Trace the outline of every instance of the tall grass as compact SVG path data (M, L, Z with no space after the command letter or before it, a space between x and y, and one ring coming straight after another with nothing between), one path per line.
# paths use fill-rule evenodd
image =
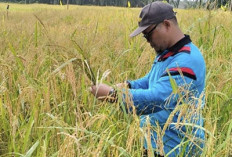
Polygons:
M140 9L133 9L109 7L77 6L70 6L68 11L64 6L38 5L22 5L10 4L10 10L6 19L6 4L2 3L0 7L0 46L0 126L0 156L126 156L141 156L143 145L142 134L139 128L139 118L134 115L128 115L120 109L120 104L110 104L98 101L89 93L88 89L91 83L83 70L83 65L76 59L82 57L73 41L78 44L86 55L97 79L101 80L104 72L110 69L111 73L102 81L109 84L119 83L127 79L135 79L141 77L148 72L156 54L140 36L132 40L128 38L129 33L137 26L137 20ZM232 22L231 12L195 10L176 10L180 25L183 31L191 36L194 43L201 49L207 64L206 104L203 113L205 120L205 129L211 134L206 139L206 146L201 156L232 156L232 116L231 112L232 98L232 46L231 42L232 38L231 26Z

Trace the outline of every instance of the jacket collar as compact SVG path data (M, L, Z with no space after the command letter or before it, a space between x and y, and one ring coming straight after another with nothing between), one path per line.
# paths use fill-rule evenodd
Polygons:
M168 48L168 51L177 52L185 45L191 42L190 36L185 34L185 37L184 37L180 40L174 45L172 47Z
M191 42L190 36L189 35L185 35L185 37L184 37L180 40L174 45L168 49L163 52L160 56L158 56L157 60L159 61L163 61L167 59L168 57L173 56L178 53L181 52L185 52L190 53L191 49L190 51L190 47L186 47L185 45Z

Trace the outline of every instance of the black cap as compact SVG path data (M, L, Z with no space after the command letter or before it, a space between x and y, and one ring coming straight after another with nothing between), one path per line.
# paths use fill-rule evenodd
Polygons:
M170 4L161 2L159 1L155 1L157 2L154 2L145 6L142 10L139 17L140 19L140 21L138 23L139 27L133 32L130 35L130 37L133 37L141 33L142 32L151 25L156 24L158 24L166 19L170 19L174 17L176 13L173 11L173 7Z

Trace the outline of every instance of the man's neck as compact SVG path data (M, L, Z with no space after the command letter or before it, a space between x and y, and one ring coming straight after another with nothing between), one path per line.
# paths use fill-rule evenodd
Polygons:
M185 37L184 33L178 28L174 30L170 37L169 47L168 48L172 47L174 45L183 38Z

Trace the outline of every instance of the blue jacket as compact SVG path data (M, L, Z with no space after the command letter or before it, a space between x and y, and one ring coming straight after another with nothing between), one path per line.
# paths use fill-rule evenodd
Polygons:
M132 81L128 81L130 87L129 91L132 101L137 113L140 117L140 128L146 128L148 122L152 125L150 135L144 129L145 141L144 147L148 148L149 139L154 150L159 149L163 145L164 154L171 152L168 156L175 156L184 150L185 150L185 154L193 153L196 155L194 151L198 147L195 145L202 147L204 139L204 132L201 128L203 125L203 119L198 107L202 108L204 104L204 96L202 96L205 86L205 80L206 66L202 55L198 48L192 43L189 35L184 35L186 36L173 46L156 57L150 72L140 79ZM173 111L177 105L186 104L190 106L185 115L180 115L181 110ZM159 135L157 135L157 123L162 131L168 118L171 119L160 141ZM177 86L185 89L173 94L173 86L170 82L171 78L175 80ZM191 118L185 119L184 117L191 113ZM183 124L178 127L175 125L178 121ZM188 139L194 139L194 143L193 141L188 142ZM124 104L128 104L125 98L124 100ZM173 118L168 116L173 113ZM189 138L189 132L193 137ZM181 143L186 145L177 146ZM196 108L191 111L191 107ZM193 127L194 124L198 127ZM161 140L162 144L159 144Z

